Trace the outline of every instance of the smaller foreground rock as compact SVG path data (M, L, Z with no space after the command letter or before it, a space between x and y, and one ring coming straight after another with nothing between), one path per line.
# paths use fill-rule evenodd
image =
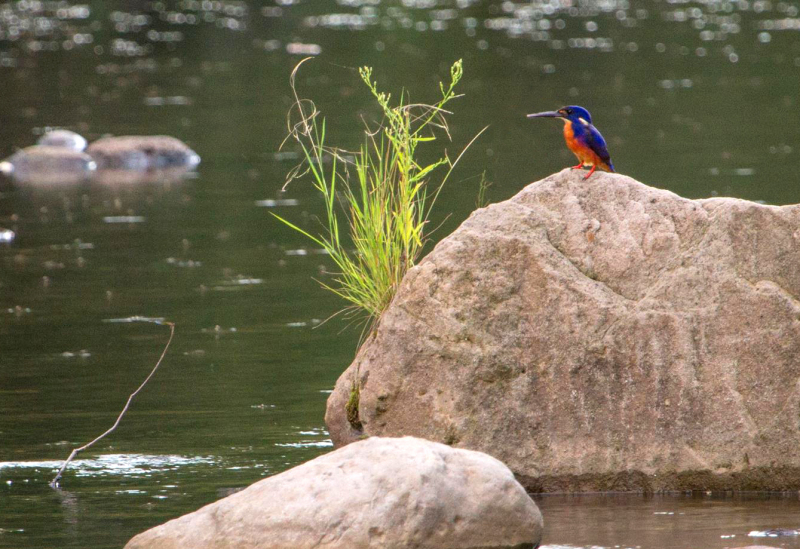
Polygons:
M400 438L372 438L354 443L285 472L258 482L242 491L136 536L126 545L126 549L213 549L230 548L243 549L366 548L443 549L536 548L541 538L542 519L538 508L505 465L484 453L458 449L410 437Z

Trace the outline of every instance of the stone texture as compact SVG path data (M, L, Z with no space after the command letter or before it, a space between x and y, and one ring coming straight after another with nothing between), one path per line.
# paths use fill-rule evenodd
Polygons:
M135 536L125 549L298 549L315 548L338 549L447 549L532 548L538 546L542 529L542 519L538 509L508 468L490 456L413 438L390 439L370 438L325 455L285 472L258 482L243 490L194 512Z
M597 173L585 182L581 173L566 170L527 187L512 199L477 211L408 273L389 309L329 398L326 421L335 444L344 445L363 435L410 435L489 453L507 464L530 491L713 489L800 489L800 212L800 206L768 206L731 198L691 200L644 185L624 175ZM347 403L353 387L359 387L357 421L347 421Z

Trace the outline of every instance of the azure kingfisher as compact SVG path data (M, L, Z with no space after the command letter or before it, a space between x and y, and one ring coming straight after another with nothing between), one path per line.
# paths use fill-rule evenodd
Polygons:
M615 171L603 137L597 129L593 126L590 113L585 109L579 106L566 106L556 111L550 111L531 114L527 114L528 118L545 117L560 118L564 120L564 136L567 146L579 159L580 163L571 169L581 168L586 164L591 165L591 169L584 179L588 179L597 168L610 172Z

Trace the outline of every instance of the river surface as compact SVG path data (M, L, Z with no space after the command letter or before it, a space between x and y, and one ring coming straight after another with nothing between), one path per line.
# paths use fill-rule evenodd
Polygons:
M433 101L452 61L464 58L463 97L452 103L450 155L454 157L481 127L490 126L463 159L438 201L433 222L442 222L435 239L450 233L475 207L481 173L491 182L489 201L505 200L527 184L573 163L554 121L526 119L524 114L577 103L590 109L620 172L688 197L729 195L774 204L800 203L797 168L800 145L800 4L795 1L537 1L409 0L151 1L0 1L0 158L31 144L48 127L70 128L93 140L107 134L170 134L187 142L204 159L195 175L182 181L132 185L95 182L68 186L0 185L0 548L121 547L132 535L332 449L322 418L328 393L353 356L360 332L337 319L324 323L343 304L316 284L331 267L326 257L270 215L273 211L309 229L324 206L305 180L279 192L286 174L298 161L297 149L279 150L290 103L289 74L301 57L315 57L299 72L298 92L314 99L327 118L330 140L343 147L357 147L362 118L375 121L376 111L355 69L370 64L381 87L396 95L405 87L416 101ZM725 548L760 543L777 547L800 547L800 537L751 537L750 532L800 528L799 496L537 496L545 517L547 547ZM71 463L59 492L46 486L70 451L106 430L157 360L169 336L168 328L141 318L175 322L175 340L157 374L136 399L116 431Z

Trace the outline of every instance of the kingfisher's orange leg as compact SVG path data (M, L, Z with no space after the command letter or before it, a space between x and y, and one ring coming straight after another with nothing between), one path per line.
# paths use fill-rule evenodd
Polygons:
M579 169L583 168L584 164L583 162L582 162L577 165L570 168L573 169Z
M583 179L586 180L594 173L596 169L596 165L592 165L591 169L588 173Z

